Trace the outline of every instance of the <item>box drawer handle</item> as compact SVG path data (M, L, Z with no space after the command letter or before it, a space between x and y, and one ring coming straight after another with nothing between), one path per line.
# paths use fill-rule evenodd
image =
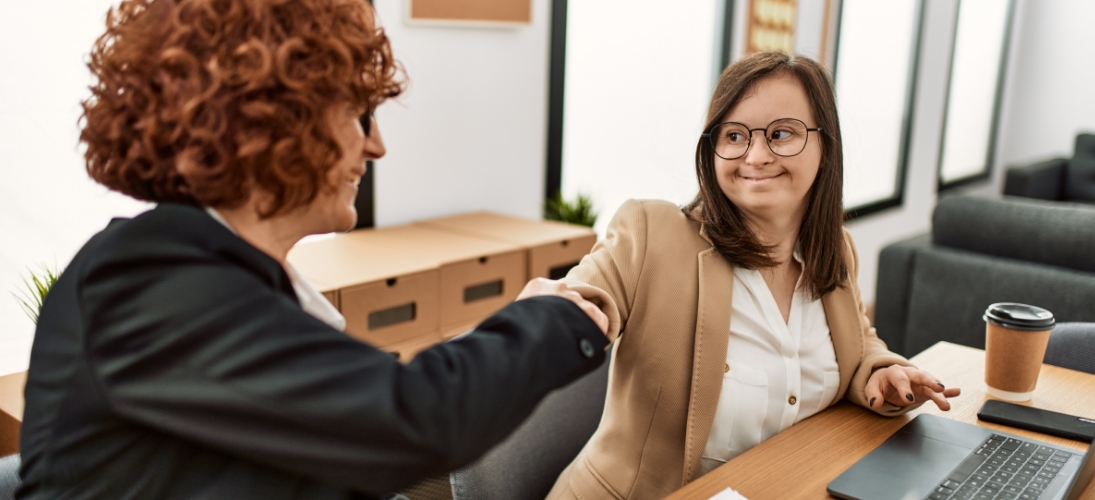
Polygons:
M466 287L464 291L464 302L467 303L499 296L503 295L503 280L498 280L485 283Z
M558 280L564 278L573 267L577 266L580 262L573 262L571 263L565 264L553 267L549 270L549 279L554 280Z
M368 316L368 326L369 330L373 330L406 322L413 321L416 316L416 302L411 303L372 312Z

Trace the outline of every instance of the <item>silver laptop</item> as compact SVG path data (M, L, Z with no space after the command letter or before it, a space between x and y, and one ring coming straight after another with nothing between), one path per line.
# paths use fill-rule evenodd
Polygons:
M1016 500L1077 500L1095 475L1094 443L1086 454L1046 443L932 415L921 414L904 426L893 436L830 483L827 489L830 495L849 500L989 500L993 499Z

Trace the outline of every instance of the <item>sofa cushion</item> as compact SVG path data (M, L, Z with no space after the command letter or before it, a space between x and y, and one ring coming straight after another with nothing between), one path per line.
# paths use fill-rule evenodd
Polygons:
M1009 197L999 198L947 197L940 200L933 214L933 244L985 254L1091 272L1095 271L1095 207L1076 203L1051 202Z
M916 253L931 250L931 233L925 233L912 238L890 244L880 251L876 287L874 324L879 338L885 342L890 350L905 357L907 312L912 274Z
M1082 134L1077 134L1074 147L1074 156L1095 156L1095 134L1086 133Z
M905 336L905 355L912 356L941 340L984 349L984 323L982 316L986 307L995 302L1021 302L1045 308L1054 313L1058 321L1095 321L1095 273L1072 271L1051 266L982 255L937 246L930 250L916 252L913 267Z
M1095 155L1088 156L1077 156L1069 160L1068 166L1066 170L1065 194L1067 199L1072 200L1090 202L1095 202Z

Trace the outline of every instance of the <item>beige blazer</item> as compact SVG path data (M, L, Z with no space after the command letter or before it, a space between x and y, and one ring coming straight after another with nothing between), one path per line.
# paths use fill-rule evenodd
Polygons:
M712 245L701 225L686 218L679 207L664 201L629 201L621 207L608 228L607 236L565 278L567 284L604 309L610 320L610 335L620 333L611 367L606 405L600 425L588 443L558 479L547 499L651 499L663 497L693 480L714 419L723 378L729 334L733 268ZM863 389L873 369L894 364L910 365L904 358L888 351L868 322L856 282L858 260L850 236L845 232L845 253L850 275L845 285L822 298L839 367L840 385L837 396L866 407ZM880 413L893 416L908 410L888 405Z

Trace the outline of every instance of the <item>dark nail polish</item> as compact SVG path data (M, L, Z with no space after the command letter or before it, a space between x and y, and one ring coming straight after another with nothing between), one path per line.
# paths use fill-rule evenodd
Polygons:
M911 402L915 401L915 398L910 394L906 394L906 399L910 401Z
M869 406L873 407L875 402L877 398L871 398L870 403L869 401Z
M938 381L936 382L940 387L945 389L945 385Z

